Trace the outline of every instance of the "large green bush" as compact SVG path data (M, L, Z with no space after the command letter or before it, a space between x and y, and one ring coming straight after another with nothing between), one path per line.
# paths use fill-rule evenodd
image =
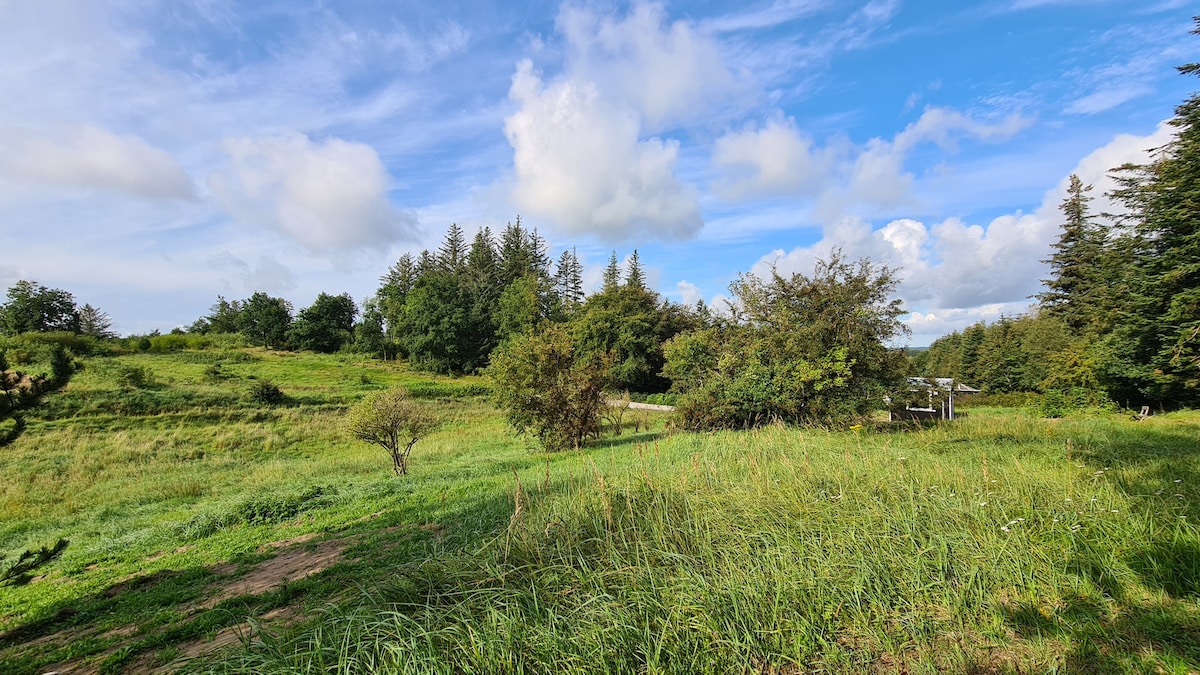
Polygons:
M488 373L494 381L495 399L512 426L519 431L531 433L549 450L579 449L587 439L600 435L601 415L605 407L604 387L612 359L610 355L596 351L585 352L576 346L566 329L560 325L548 324L538 332L519 335L511 339L494 352Z
M664 374L673 381L674 390L681 394L677 408L684 427L697 430L754 427L777 420L803 424L840 424L864 419L901 385L906 364L904 353L887 347L885 343L905 331L898 318L903 312L900 301L890 299L897 283L892 271L863 260L851 264L836 250L828 261L820 261L812 277L796 274L786 278L774 271L768 280L745 274L730 287L738 302L733 318L723 325L679 336L667 344Z

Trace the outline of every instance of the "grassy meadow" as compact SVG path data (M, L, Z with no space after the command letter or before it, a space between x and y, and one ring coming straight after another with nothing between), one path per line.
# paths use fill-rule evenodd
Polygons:
M88 359L67 387L28 413L25 432L0 452L0 556L69 539L67 551L23 586L0 586L0 672L397 673L1200 672L1200 413L1173 413L1134 423L1127 414L1046 420L1022 410L972 409L967 419L929 428L767 429L709 434L671 433L662 414L628 411L622 430L581 451L546 455L510 433L476 381L414 374L400 364L333 356L217 349ZM416 444L408 477L393 477L384 451L349 439L339 426L348 405L373 390L405 385L447 420L442 429ZM277 406L256 403L247 392L263 378L278 384L288 398Z

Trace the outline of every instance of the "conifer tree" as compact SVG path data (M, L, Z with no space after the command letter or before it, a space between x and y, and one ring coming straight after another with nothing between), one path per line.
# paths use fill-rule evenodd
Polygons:
M380 278L381 285L376 295L377 308L382 316L385 326L385 333L390 346L394 348L398 345L399 335L399 327L402 322L408 295L415 289L418 276L417 264L411 253L405 253L391 267L387 273Z
M519 216L514 223L509 223L501 234L499 247L500 269L501 267L500 281L501 285L506 287L513 282L533 272L534 265L528 244L528 235L521 225Z
M1109 356L1113 357L1105 371L1120 391L1114 392L1118 400L1140 394L1147 400L1172 406L1200 403L1200 207L1200 93L1194 93L1176 108L1174 118L1169 122L1177 131L1173 139L1155 152L1155 160L1147 165L1128 165L1121 168L1120 187L1112 194L1130 210L1135 232L1131 249L1134 264L1126 267L1131 294L1107 342ZM1178 67L1182 74L1200 75L1200 62ZM1200 34L1200 17L1196 17L1193 34Z
M1048 290L1036 296L1047 315L1059 318L1073 329L1081 329L1096 319L1099 312L1099 296L1103 280L1104 236L1088 211L1088 204L1092 199L1086 195L1093 187L1084 185L1078 176L1073 174L1069 180L1068 194L1060 206L1064 219L1062 231L1050 258L1043 261L1050 265L1051 278L1042 281Z
M637 250L635 248L628 261L628 269L626 277L625 285L629 288L643 291L647 290L645 282L645 277L644 273Z
M564 250L560 256L556 272L556 284L564 306L569 310L576 308L584 301L584 294L582 284L582 266L578 259L576 251L573 247L571 250Z
M418 281L422 278L436 272L439 268L437 256L431 253L427 250L423 250L417 259L416 268L416 280Z
M603 283L601 293L606 294L616 291L620 284L621 276L621 272L615 249L611 254L603 276Z
M461 228L455 222L449 227L437 254L438 269L456 277L461 274L466 264L467 252L465 237Z

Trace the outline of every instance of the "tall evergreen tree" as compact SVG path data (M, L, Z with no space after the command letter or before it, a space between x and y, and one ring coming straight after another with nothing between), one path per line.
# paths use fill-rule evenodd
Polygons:
M1045 261L1050 266L1051 278L1042 281L1048 290L1036 296L1046 314L1059 318L1076 331L1097 320L1099 297L1103 282L1104 236L1088 211L1090 185L1085 186L1077 175L1071 174L1067 194L1060 207L1065 219L1058 241L1053 245L1054 253Z
M468 253L464 235L462 230L455 222L449 227L437 254L437 262L440 270L454 276L461 274L465 266Z
M641 264L639 255L636 249L634 249L627 263L628 271L627 271L625 284L629 288L641 290L646 290L645 275Z
M377 308L382 316L387 344L395 348L399 341L399 327L403 321L403 316L408 296L415 287L418 278L417 263L411 253L405 253L394 263L386 274L380 278L381 285L376 295Z
M582 266L578 259L576 250L572 248L571 250L564 250L560 256L557 266L556 275L556 286L565 308L569 312L581 305L585 297L582 284Z
M502 286L506 287L513 282L535 271L534 259L529 246L529 235L524 229L518 216L515 223L508 223L500 236L499 250L500 266L501 270L500 281Z
M84 304L79 310L80 328L80 333L100 339L108 339L116 337L116 333L112 331L112 321L108 314L88 304Z
M427 250L423 250L417 259L416 268L416 276L418 281L422 278L437 272L439 268L438 259L436 255Z
M545 279L551 279L551 269L552 261L549 254L549 246L547 241L535 230L529 233L527 245L532 268L534 273L539 277Z
M1120 187L1112 194L1127 206L1134 221L1136 265L1131 269L1131 297L1108 342L1108 354L1117 360L1106 372L1125 385L1117 397L1131 395L1131 389L1155 402L1173 406L1200 403L1200 199L1200 93L1194 93L1176 108L1174 117L1169 123L1177 130L1173 139L1157 151L1155 160L1147 165L1121 167ZM1191 63L1177 68L1183 74L1200 75L1200 63ZM1200 17L1196 17L1194 34L1200 34Z
M472 364L485 362L497 343L497 305L503 289L499 286L500 274L500 265L490 229L484 227L477 232L468 253L464 275L465 283L465 299L468 304L468 324L470 333L467 350L471 355L468 359Z
M603 275L603 282L601 292L605 294L614 291L619 287L621 280L621 270L615 249L611 254Z

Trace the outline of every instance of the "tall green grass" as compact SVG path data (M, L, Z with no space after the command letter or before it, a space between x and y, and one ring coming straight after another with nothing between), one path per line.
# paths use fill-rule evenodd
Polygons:
M166 665L189 672L504 673L539 672L1188 672L1200 669L1200 532L1196 525L1200 414L1180 413L1137 422L1104 414L1045 421L1024 411L976 409L963 421L922 429L801 430L777 427L737 433L669 434L662 418L578 452L547 455L509 434L500 416L477 395L487 388L480 380L418 377L396 364L223 348L88 359L84 371L30 415L27 432L0 454L0 554L71 539L66 553L31 584L0 592L0 673L39 673L66 662L109 672ZM419 390L448 423L417 445L409 478L393 479L381 451L349 440L338 427L348 403L387 385ZM271 558L280 549L263 545L312 533L345 542L343 561L322 573L266 592L216 601L221 587ZM245 645L180 662L183 647L249 619ZM262 379L276 383L287 397L275 407L253 403L248 389ZM254 618L285 607L300 620L293 625ZM126 368L145 368L140 384L121 380Z
M1031 672L1188 672L1200 666L1200 542L1195 501L1197 418L1183 415L1137 426L1115 419L1078 419L1059 424L1020 415L979 416L959 424L908 433L806 432L780 428L705 436L685 435L591 452L562 467L543 484L534 470L510 483L513 516L484 548L403 566L393 577L299 631L263 634L249 650L195 670L217 672L557 672Z

